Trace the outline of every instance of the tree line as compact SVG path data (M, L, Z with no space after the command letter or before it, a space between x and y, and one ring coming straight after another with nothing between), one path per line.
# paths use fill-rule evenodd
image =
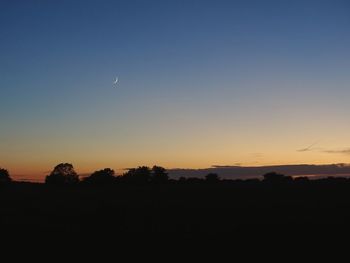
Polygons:
M118 183L135 184L162 184L174 182L185 183L193 183L200 182L217 183L221 181L243 181L241 180L222 180L217 173L210 173L206 175L204 179L196 178L190 178L180 177L178 180L170 179L166 169L160 166L154 166L151 168L147 166L141 166L129 169L122 175L117 175L113 169L107 168L100 170L94 172L88 176L81 179L75 170L72 164L68 163L60 163L54 167L50 174L46 176L45 181L46 185L75 185L79 184L94 185L105 185ZM274 172L271 172L263 175L263 181L273 183L286 183L294 181L303 182L309 181L308 177L301 177L295 178ZM0 184L4 184L13 182L7 169L0 168ZM260 179L248 179L244 181L260 182Z
M107 168L93 172L90 176L85 177L80 180L79 176L75 171L73 165L69 163L61 163L56 166L50 174L46 176L45 183L48 184L58 185L59 184L76 184L80 183L87 184L111 184L117 182L123 182L140 184L155 183L164 183L168 182L169 178L165 168L158 166L154 166L150 168L146 166L141 166L136 168L132 168L122 175L118 176L115 173L114 169Z

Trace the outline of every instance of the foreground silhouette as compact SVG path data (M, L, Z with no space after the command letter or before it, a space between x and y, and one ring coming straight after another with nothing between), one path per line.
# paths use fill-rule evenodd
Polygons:
M97 171L80 181L71 164L64 163L56 166L46 179L46 184L14 182L0 185L0 216L2 229L21 232L31 230L37 233L114 233L118 234L137 233L175 233L185 235L197 235L201 233L227 233L250 228L254 225L267 227L305 225L326 224L333 225L350 223L350 180L345 178L330 178L315 180L310 180L304 177L294 179L274 172L263 175L262 179L240 180L223 180L216 174L208 174L205 179L191 178L169 179L165 169L156 165L151 168L144 166L128 170L125 174L118 176L109 168ZM1 178L9 178L8 172L1 170Z
M105 185L112 184L116 181L115 173L114 170L113 170L109 168L105 168L105 169L97 171L93 173L88 177L84 178L83 182L87 184L101 185Z
M67 184L77 184L79 181L79 177L77 173L76 173L72 164L66 163L62 163L58 165L57 165L51 173L46 177L45 182L48 184L62 185Z
M0 184L4 184L9 183L13 180L10 177L8 170L1 168L0 169Z

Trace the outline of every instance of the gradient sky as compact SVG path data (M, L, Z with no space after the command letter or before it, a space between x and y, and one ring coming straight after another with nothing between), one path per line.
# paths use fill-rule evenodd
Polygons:
M0 7L0 166L7 168L12 174L42 177L59 162L72 162L81 173L108 167L119 169L136 166L158 164L168 168L179 167L203 168L213 165L254 165L308 163L337 163L350 161L350 10L350 2L346 0L292 1L179 1L19 1L1 0ZM119 85L114 89L112 81L119 75Z

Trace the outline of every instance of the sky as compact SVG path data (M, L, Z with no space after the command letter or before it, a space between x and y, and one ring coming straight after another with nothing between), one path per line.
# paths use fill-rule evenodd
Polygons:
M203 168L215 165L236 165L255 166L259 165L348 163L350 159L350 102L350 2L346 0L310 1L255 1L195 0L103 1L19 1L1 0L0 8L0 166L9 169L12 174L28 177L43 177L57 164L63 162L73 163L78 172L84 173L108 167L116 169L157 164L169 168ZM112 82L118 76L120 80L115 87Z

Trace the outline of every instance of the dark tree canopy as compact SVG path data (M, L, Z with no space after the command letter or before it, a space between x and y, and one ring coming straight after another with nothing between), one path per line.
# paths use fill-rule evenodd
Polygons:
M213 173L209 173L209 174L205 176L206 181L212 183L218 182L220 179L218 175L219 174Z
M152 174L151 178L152 182L157 183L165 183L169 180L168 173L167 173L165 168L158 166L153 166L152 170Z
M187 178L182 176L178 179L178 182L182 183L186 183Z
M127 171L121 178L121 181L138 184L145 184L151 181L151 170L149 167L145 166L140 166L137 168L132 168Z
M12 181L12 179L10 177L8 170L1 168L0 169L0 183L8 183Z
M302 176L295 178L294 181L299 182L306 183L304 182L309 182L310 181L308 177L304 176Z
M121 182L133 183L137 184L156 183L165 183L169 181L168 174L165 168L158 166L153 166L151 170L148 166L138 166L140 167L130 169L120 177L119 178Z
M76 173L72 164L66 163L62 163L57 165L51 173L46 178L45 182L48 184L60 185L65 184L75 184L79 182L79 177L77 173Z
M263 175L265 183L266 182L277 183L284 182L288 182L293 180L292 177L281 174L274 172L270 172Z
M88 177L84 178L84 180L82 180L86 183L93 184L110 184L116 181L115 173L114 170L113 170L109 168L106 168L102 170L96 171L93 173Z

